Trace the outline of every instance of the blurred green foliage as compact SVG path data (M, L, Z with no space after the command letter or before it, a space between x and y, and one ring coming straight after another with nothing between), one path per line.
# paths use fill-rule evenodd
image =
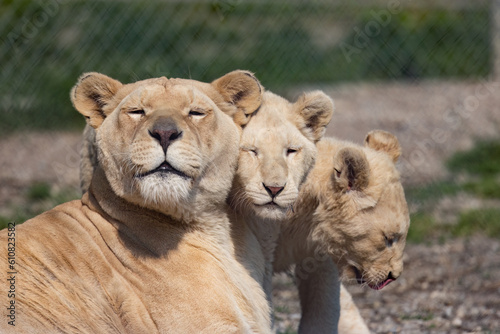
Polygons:
M463 186L465 190L484 198L500 198L500 140L479 141L472 150L456 153L451 157L447 163L448 168L455 173L461 172L466 174L469 180Z
M425 213L432 210L432 206L438 203L440 199L448 196L452 197L463 191L483 199L496 200L500 199L500 140L491 140L487 141L478 141L472 149L455 153L445 164L452 173L450 179L430 184L425 186L405 189L409 203L419 204L421 208L411 216L411 223L407 241L419 243L436 237L451 236L469 236L475 233L482 233L492 237L500 238L500 209L487 207L459 212L456 224L441 225L431 214ZM458 174L463 174L459 182Z
M44 182L36 182L28 189L27 194L28 199L33 200L31 201L42 200L49 198L51 195L51 188L49 184Z
M452 233L456 236L468 236L479 232L492 237L500 238L500 208L485 208L478 210L478 209L466 211L460 214L459 220L457 225L453 227Z
M428 241L439 232L437 228L436 222L432 216L422 212L417 212L410 215L410 226L407 237L407 241L411 243L422 243Z
M23 197L18 203L8 208L3 208L2 213L0 213L0 229L5 228L9 222L15 222L16 224L20 224L58 205L81 197L81 193L79 189L73 188L54 189L51 185L45 182L35 182L24 192Z
M453 196L463 189L463 187L452 180L449 179L445 180L434 182L424 186L405 187L405 191L406 197L410 200L414 202L436 201L443 197L448 196Z
M375 37L369 38L365 49L369 52L362 52L357 63L359 79L368 78L378 79L383 78L401 78L466 77L471 78L485 76L490 72L490 31L488 10L476 10L458 11L436 10L430 11L429 10L406 10L385 20L383 16L377 20L386 24ZM366 28L364 30L370 32L370 22L374 22L378 10L373 10L368 14L364 14L361 26Z
M500 181L499 177L486 177L476 181L472 181L468 182L463 186L465 190L469 192L477 195L483 198L500 198Z
M327 1L301 2L245 2L236 0L188 2L73 1L47 0L42 2L9 0L0 4L0 35L3 43L0 49L0 133L30 128L82 128L84 120L72 107L69 98L70 89L81 73L89 71L101 72L125 82L157 76L179 77L210 81L234 69L247 69L253 71L266 87L279 92L292 85L323 82L431 77L475 77L487 75L490 71L489 18L487 9L471 9L456 11L437 9L405 9L396 15L391 15L389 24L380 25L380 31L370 35L366 45L347 58L343 45L354 45L357 33L376 21L372 13L380 10L350 4L332 5Z
M449 169L454 172L466 172L473 175L478 175L484 177L489 177L500 174L500 140L489 141L479 141L474 148L468 151L458 152L451 157L447 163Z

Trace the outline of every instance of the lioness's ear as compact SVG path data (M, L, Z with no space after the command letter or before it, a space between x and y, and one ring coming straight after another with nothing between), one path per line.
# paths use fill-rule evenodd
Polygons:
M396 163L401 154L401 148L399 143L396 137L392 134L388 132L380 130L373 130L366 135L365 142L365 146L373 149L379 151L383 151L387 153L392 159Z
M247 123L251 114L255 112L261 105L262 101L263 88L257 78L249 71L237 70L231 72L212 82L212 84L221 95L226 102L236 106L238 110L236 114L232 115L235 122L240 125L243 125Z
M333 162L334 169L332 177L334 184L338 190L356 190L361 191L368 186L370 173L368 160L362 150L352 147L342 148L334 157Z
M316 142L320 140L324 134L325 130L331 119L334 111L334 104L331 98L321 91L314 91L312 92L302 94L294 104L294 110L299 116L298 126L302 133L312 141Z
M93 72L91 73L85 73L79 78L77 84L71 89L71 99L74 106L79 112L87 118L88 124L97 129L110 111L104 107L106 106L114 96L122 84L118 81L100 73Z

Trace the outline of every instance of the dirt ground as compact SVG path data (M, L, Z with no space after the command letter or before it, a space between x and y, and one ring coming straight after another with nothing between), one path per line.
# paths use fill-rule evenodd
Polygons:
M354 285L347 286L371 331L377 333L500 333L500 241L477 236L469 239L451 240L441 245L407 245L404 263L404 273L397 281L380 291L376 291ZM283 274L275 277L274 301L279 330L283 332L290 329L296 329L300 318L300 308L292 278Z
M403 151L400 167L405 185L421 185L433 182L448 176L442 162L456 151L471 148L477 138L498 138L500 133L500 82L439 82L428 81L420 83L356 84L328 87L302 87L290 93L291 98L303 90L323 89L334 98L337 111L326 134L361 143L368 130L383 129L394 133L402 143ZM369 327L374 333L500 333L500 241L476 236L466 239L449 240L442 244L408 245L406 249L405 270L401 278L383 290L377 292L355 286L348 286ZM80 134L63 132L41 133L29 132L0 138L0 214L8 212L9 208L22 201L23 193L33 182L44 181L53 184L55 188L78 187L78 181ZM285 275L276 276L274 293L278 328L283 332L296 330L300 315L296 292L290 278Z

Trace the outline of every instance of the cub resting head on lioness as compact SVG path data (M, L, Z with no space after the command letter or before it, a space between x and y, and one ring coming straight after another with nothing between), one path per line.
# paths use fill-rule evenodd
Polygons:
M269 308L261 288L236 260L231 242L225 202L236 167L240 130L232 119L239 113L253 112L261 104L261 86L249 72L235 71L209 84L190 80L157 78L126 85L99 73L89 73L81 77L71 94L74 107L87 118L90 125L95 128L98 157L89 190L81 199L63 204L17 227L16 233L26 241L17 244L16 252L22 260L17 265L23 276L16 287L17 330L26 333L52 332L81 333L212 333L270 332ZM6 245L7 231L1 231L0 238ZM6 252L1 252L0 260L7 263ZM2 320L0 327L2 332L6 330L7 322ZM6 294L1 295L2 304L7 306Z
M269 299L271 295L272 264L274 260L274 251L280 231L280 224L292 209L301 188L316 159L316 142L321 138L333 114L334 109L333 102L327 95L319 91L302 94L294 104L271 92L264 92L262 105L245 127L242 134L238 167L228 202L236 214L232 216L233 229L248 227L258 240L266 266L262 277L258 278L262 283ZM244 252L253 252L249 247L244 247L240 257L243 263L248 256Z
M373 265L380 254L379 266L393 268L389 277L395 278L399 275L408 219L405 199L393 163L399 155L399 145L393 135L380 131L371 132L367 137L368 148L360 148L353 144L342 143L334 147L324 144L333 141L326 139L319 142L319 161L306 182L307 186L301 191L301 201L293 205L299 194L299 190L315 160L316 150L313 144L320 139L333 111L331 100L320 92L305 94L294 104L266 91L262 106L243 131L238 169L231 194L230 202L238 214L233 217L233 224L241 229L247 225L255 235L261 247L262 255L255 251L255 242L248 241L236 249L246 249L240 256L242 262L247 261L247 268L254 268L254 277L262 283L270 300L272 272L284 270L294 263L298 263L297 270L305 270L300 264L305 261L314 260L313 269L305 275L299 271L299 286L303 312L299 332L334 332L337 326L339 289L336 284L337 272L332 259L340 265L342 272L346 271L347 263L340 260L347 258L356 265L357 274ZM350 329L365 333L369 332L346 291L342 286L341 302L344 309L340 322L340 332L348 333ZM380 251L379 241L366 232L373 227L373 235L387 233L393 251ZM343 200L325 215L322 206L336 200ZM386 198L394 197L397 210L393 212L385 204ZM339 168L331 177L321 178L315 175L323 170L330 174L332 169ZM365 201L348 213L350 200ZM315 249L326 250L327 254L318 257ZM264 259L266 266L257 266L259 256ZM334 234L353 236L345 241ZM380 288L390 281L385 281L372 286ZM314 215L322 213L321 225ZM304 110L309 112L310 118L304 117ZM315 235L322 235L322 240L318 242ZM370 185L360 183L371 179ZM374 223L365 219L371 215ZM347 243L361 239L353 245ZM346 178L346 188L341 187ZM350 230L360 230L357 235ZM398 234L390 234L398 228ZM391 254L398 260L390 260ZM385 212L386 217L378 217ZM328 187L335 183L334 189ZM366 160L366 153L371 160Z

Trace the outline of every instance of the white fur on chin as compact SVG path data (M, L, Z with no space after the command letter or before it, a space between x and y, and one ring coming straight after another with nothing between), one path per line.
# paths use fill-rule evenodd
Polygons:
M144 202L145 206L160 206L169 207L176 206L180 204L188 203L191 196L192 184L192 180L171 173L166 175L165 174L159 175L154 174L146 176L136 180L136 181L139 186L139 190Z

